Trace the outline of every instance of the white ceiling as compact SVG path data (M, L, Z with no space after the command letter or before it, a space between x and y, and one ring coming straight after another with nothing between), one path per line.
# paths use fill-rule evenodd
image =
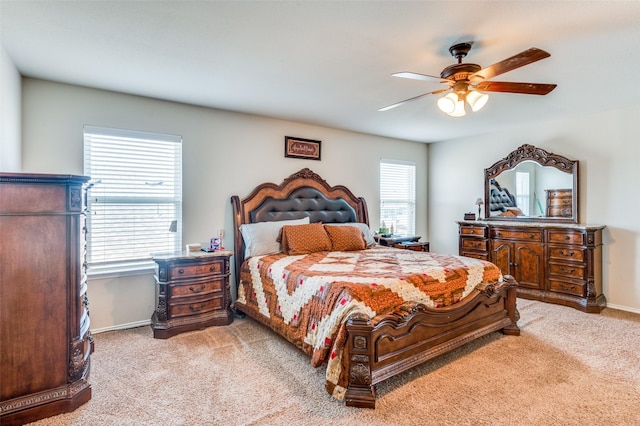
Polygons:
M640 1L230 1L64 1L0 0L1 43L21 74L25 76L349 130L423 142L437 141L495 131L527 122L544 121L637 105L640 92L636 79L640 64ZM550 52L551 57L502 75L492 80L555 83L559 86L547 96L493 93L484 109L461 118L448 117L437 109L435 95L381 113L378 108L439 88L440 84L392 77L392 72L407 71L435 75L456 60L447 52L450 45L463 41L474 41L474 47L465 61L487 66L534 46Z

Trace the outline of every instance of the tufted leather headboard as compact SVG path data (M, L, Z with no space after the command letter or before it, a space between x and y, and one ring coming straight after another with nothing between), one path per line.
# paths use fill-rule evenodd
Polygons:
M288 220L289 219L297 219L308 216L311 222L321 222L326 223L337 222L341 223L350 222L357 222L357 215L355 210L344 198L330 199L318 189L309 187L303 187L294 191L285 199L280 199L272 197L267 197L264 202L251 211L249 215L251 223L256 222Z
M234 260L236 281L238 281L240 268L244 260L245 246L239 229L241 224L302 218L308 216L311 222L336 223L357 222L368 224L368 214L365 200L361 197L357 197L347 188L341 185L331 186L323 179L308 168L304 168L288 177L279 185L272 183L264 183L259 185L246 197L241 199L236 195L231 197L234 225Z
M489 196L489 206L490 212L505 212L507 207L516 207L516 202L515 198L506 188L502 188L499 184L495 179L491 179L490 184L491 186Z

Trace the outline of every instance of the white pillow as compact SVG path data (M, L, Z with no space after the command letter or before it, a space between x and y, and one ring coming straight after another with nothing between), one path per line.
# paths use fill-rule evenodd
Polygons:
M364 223L351 222L349 223L325 223L325 225L330 226L351 226L358 227L362 231L367 247L369 247L377 244L370 229L368 225Z
M301 219L277 221L271 222L258 222L250 224L244 224L239 227L245 244L245 259L254 256L276 253L280 252L280 243L276 240L283 225L298 225L310 223L309 216Z

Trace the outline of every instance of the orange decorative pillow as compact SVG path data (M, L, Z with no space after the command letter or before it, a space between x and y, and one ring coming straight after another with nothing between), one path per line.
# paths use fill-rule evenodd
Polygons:
M367 245L362 232L358 227L352 226L337 226L325 225L325 229L331 241L333 251L345 251L362 250L366 249Z
M301 225L286 225L282 227L282 252L289 255L295 255L306 254L321 251L330 251L332 246L330 239L321 223L313 223Z

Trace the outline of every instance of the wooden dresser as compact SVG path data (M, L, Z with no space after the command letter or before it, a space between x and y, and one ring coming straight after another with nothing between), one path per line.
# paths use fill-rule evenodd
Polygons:
M156 309L152 316L152 327L155 338L168 338L182 332L200 329L214 325L227 325L233 321L233 314L230 308L231 301L229 280L231 251L222 250L208 253L202 251L161 254L154 254L153 258L156 263Z
M91 388L88 381L93 343L89 330L90 322L88 311L87 286L84 258L85 252L85 199L87 177L66 175L12 174L0 173L0 425L22 424L73 410L91 398Z
M590 313L599 313L606 305L606 300L602 292L602 230L605 226L594 226L575 224L503 221L459 221L459 255L488 260L500 267L504 275L512 275L518 283L518 296L525 298L565 305Z

